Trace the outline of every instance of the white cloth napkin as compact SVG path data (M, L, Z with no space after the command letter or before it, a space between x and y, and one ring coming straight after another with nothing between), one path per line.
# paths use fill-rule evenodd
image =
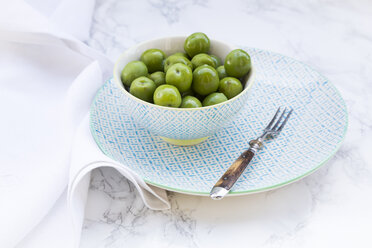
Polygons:
M91 137L88 124L88 113L91 102L97 90L111 74L112 64L105 56L85 45L82 41L74 38L85 39L89 33L90 22L94 4L94 0L74 1L70 0L54 1L33 1L32 5L22 1L14 1L0 2L0 138L0 247L46 247L67 247L78 246L91 170L98 167L109 166L114 167L134 184L148 207L154 209L165 209L169 207L165 191L149 186L137 175L124 165L118 164L102 154ZM72 218L66 216L68 212Z

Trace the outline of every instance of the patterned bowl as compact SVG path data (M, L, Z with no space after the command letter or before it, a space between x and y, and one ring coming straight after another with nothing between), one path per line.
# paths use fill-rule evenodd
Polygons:
M186 37L168 37L144 42L130 49L123 53L115 64L113 76L116 84L124 95L123 111L130 114L134 121L141 125L152 133L160 136L167 142L176 145L195 145L205 140L210 136L233 120L233 116L242 108L247 101L252 86L254 81L255 69L253 65L247 76L243 80L245 83L245 88L239 95L229 100L219 104L200 108L173 108L160 106L146 102L131 95L124 87L121 81L121 72L125 65L131 61L139 60L141 54L146 50L152 48L157 48L163 50L168 55L177 52L182 52L184 43ZM228 53L236 48L225 43L211 39L210 53L216 55L221 58L225 58Z

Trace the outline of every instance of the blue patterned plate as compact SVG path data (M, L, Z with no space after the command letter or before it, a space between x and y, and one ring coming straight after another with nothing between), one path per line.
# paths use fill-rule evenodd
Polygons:
M337 90L327 79L301 62L275 53L256 49L247 49L257 70L256 81L247 104L236 117L232 123L201 144L189 147L179 147L168 144L159 137L151 135L147 130L135 123L122 109L122 93L110 79L98 93L91 107L91 131L97 143L105 154L134 170L149 183L173 191L191 194L207 194L218 179L248 145L249 140L257 137L270 119L278 106L288 106L296 109L280 136L274 140L269 140L235 185L231 194L243 194L273 189L295 181L308 175L324 164L333 156L340 146L347 130L347 113L345 103Z

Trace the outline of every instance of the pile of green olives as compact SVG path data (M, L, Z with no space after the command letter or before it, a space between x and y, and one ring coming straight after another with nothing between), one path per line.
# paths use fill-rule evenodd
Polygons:
M178 52L167 57L163 51L159 49L149 49L142 53L139 61L133 61L127 64L122 71L121 76L122 82L127 90L134 96L147 102L162 106L181 108L195 108L214 105L228 100L236 96L242 92L243 86L240 79L250 71L251 67L251 59L248 53L240 49L236 49L230 52L226 57L223 65L220 58L214 55L208 54L210 47L210 39L203 33L198 32L188 36L184 43L184 52Z

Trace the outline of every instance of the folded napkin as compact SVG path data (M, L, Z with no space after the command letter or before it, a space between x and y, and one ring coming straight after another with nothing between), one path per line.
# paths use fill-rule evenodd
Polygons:
M0 129L2 141L0 147L0 247L45 247L51 244L55 247L72 247L78 245L89 183L90 170L107 165L115 168L132 182L138 190L146 205L153 209L165 209L169 207L165 191L147 185L139 176L124 165L119 164L105 156L96 145L90 134L88 120L89 107L97 90L111 74L112 64L106 57L88 46L74 36L85 40L89 31L94 2L90 0L79 1L65 0L46 4L42 1L32 6L23 1L17 0L0 4L0 110L1 116Z

